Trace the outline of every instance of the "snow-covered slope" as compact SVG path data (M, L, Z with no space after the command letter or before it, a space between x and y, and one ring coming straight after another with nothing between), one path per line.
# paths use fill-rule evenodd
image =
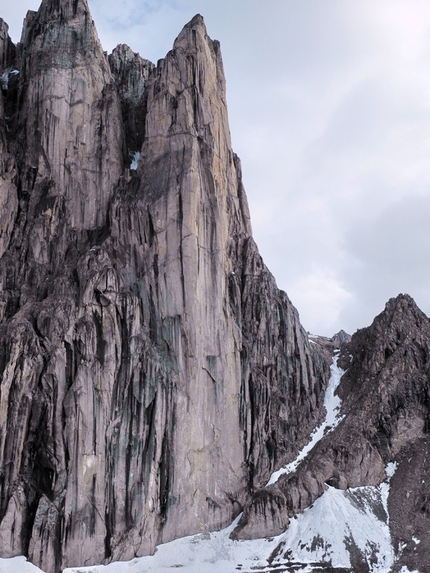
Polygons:
M310 508L293 520L287 532L281 536L273 563L280 565L293 561L330 564L334 567L340 567L363 571L367 569L373 573L389 573L395 559L389 528L389 519L387 505L390 484L386 482L377 487L364 487L354 488L344 491L330 487ZM391 476L395 468L393 464L387 468L387 474Z
M388 526L387 501L389 490L389 480L395 469L394 463L387 467L388 481L378 487L362 487L342 491L330 487L313 505L291 522L289 529L277 538L246 541L233 541L228 537L237 524L237 520L229 527L219 532L201 534L184 538L159 546L154 555L105 566L67 568L63 573L169 573L178 568L184 573L230 573L258 571L263 573L289 571L292 567L299 573L311 573L315 567L331 566L337 571L368 571L372 573L389 573L396 558L392 545ZM24 557L0 561L0 573L39 573L39 569L25 562Z
M26 557L15 557L8 559L0 559L0 573L43 573L42 570L27 561Z

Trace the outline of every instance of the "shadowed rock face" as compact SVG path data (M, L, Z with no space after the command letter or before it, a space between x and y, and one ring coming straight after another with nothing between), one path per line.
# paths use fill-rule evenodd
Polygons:
M139 54L133 52L127 45L122 44L117 46L109 56L109 62L121 102L123 124L129 161L131 162L133 156L136 152L140 152L145 134L145 128L147 97L146 83L150 73L154 66L150 61L141 58Z
M10 74L15 56L15 48L8 34L8 25L0 18L0 86L6 97L0 97L0 257L3 255L9 244L18 207L18 197L15 179L16 175L15 158L8 152L7 137L6 139L7 127L5 118L8 114L7 103L7 97L13 89L11 84L16 82L16 73L12 77L12 81ZM0 318L2 315L2 308L0 305Z
M254 244L239 160L231 149L227 115L224 75L219 45L208 38L202 17L197 15L180 33L171 52L156 67L122 45L107 59L100 46L86 1L44 0L38 12L28 12L17 55L2 31L0 53L4 67L16 66L16 89L0 96L0 182L2 207L0 227L0 543L3 557L24 554L44 570L55 573L62 567L126 559L153 551L157 543L184 535L228 525L275 468L293 459L323 415L323 397L328 374L327 361L310 342L287 295L277 289ZM129 171L129 151L140 151L138 170Z

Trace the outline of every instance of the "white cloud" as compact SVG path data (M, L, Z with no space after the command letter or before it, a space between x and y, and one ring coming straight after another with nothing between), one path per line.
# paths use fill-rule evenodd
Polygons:
M309 324L317 328L317 333L321 333L329 335L335 333L340 314L344 308L352 298L352 294L346 290L334 271L326 268L315 268L308 273L301 276L297 281L293 281L289 290L290 294L294 303L299 309L301 321L305 328L310 330Z

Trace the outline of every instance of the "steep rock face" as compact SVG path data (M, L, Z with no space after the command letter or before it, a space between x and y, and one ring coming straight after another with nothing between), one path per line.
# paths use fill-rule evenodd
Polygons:
M2 71L2 73L11 65L14 59L15 53L15 47L9 36L8 32L9 28L5 21L0 18L0 68Z
M37 207L45 219L39 222L39 232L48 244L47 233L55 233L55 210L62 210L72 229L92 229L103 226L107 213L108 204L122 172L123 156L122 125L120 121L119 101L107 60L99 43L86 0L53 1L44 0L38 12L28 16L23 36L21 63L22 84L19 99L19 112L16 125L17 139L24 149L19 158L27 171L23 192L34 194L35 189L43 198L43 203ZM35 251L34 256L40 263L47 263L46 247L41 251ZM51 209L52 215L45 214Z
M295 311L277 290L250 237L249 214L240 178L240 166L231 149L226 110L223 73L218 44L208 40L201 16L196 18L182 31L173 49L149 78L146 133L138 175L114 204L112 214L112 237L127 254L125 272L133 286L137 277L142 300L148 300L149 338L161 355L173 354L176 374L172 374L175 404L173 442L165 442L170 454L167 505L159 510L167 515L161 539L167 540L191 530L225 525L239 509L249 483L262 477L275 462L276 441L287 442L277 455L296 447L287 439L285 426L277 438L279 402L275 397L270 371L280 375L278 392L291 385L290 393L301 391L308 397L300 411L304 419L302 432L288 428L303 438L320 412L318 398L324 383L322 365L314 366L309 347ZM187 515L184 520L182 500L187 500ZM155 489L154 500L164 497ZM136 544L142 535L136 531Z
M0 329L0 537L3 556L26 554L47 572L59 571L61 567L129 558L153 551L157 543L179 536L226 526L274 470L294 457L322 416L328 365L301 328L298 315L285 293L278 291L253 242L239 159L232 152L227 117L224 76L219 44L209 39L201 16L196 16L179 35L172 50L155 68L122 45L108 60L100 48L86 1L44 0L39 11L27 14L19 56L18 92L9 129L3 131L4 158L11 156L6 172L18 202L9 201L11 211L2 224L4 238L0 268L3 317ZM138 168L131 172L124 163L127 151L142 143Z
M15 48L8 34L8 25L0 18L0 70L1 74L0 111L0 258L8 247L16 216L18 207L18 199L15 181L16 170L14 157L8 151L6 132L8 128L7 123L6 99L8 94L11 68L15 55ZM0 306L0 318L2 311Z
M341 398L344 418L333 432L322 438L294 473L281 476L277 483L257 492L251 504L245 508L244 515L234 535L240 538L252 537L264 531L273 535L284 530L291 516L307 507L323 493L326 484L342 489L364 485L377 485L385 479L385 468L388 462L399 462L399 469L393 478L389 504L391 518L390 524L397 552L401 553L400 547L406 542L407 550L398 562L398 570L403 564L413 568L426 562L418 555L424 551L414 539L423 540L423 547L428 547L428 488L425 477L427 470L428 429L430 410L429 396L430 386L430 322L408 295L400 295L395 299L391 299L370 327L358 331L344 347L339 359L347 370L342 379L338 392Z

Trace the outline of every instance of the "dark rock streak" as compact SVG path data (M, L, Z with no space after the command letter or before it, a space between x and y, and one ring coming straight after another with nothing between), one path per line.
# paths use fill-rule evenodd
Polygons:
M293 458L324 414L322 402L327 379L327 362L309 342L287 295L278 290L253 241L239 158L232 152L227 117L224 73L219 44L208 38L202 17L197 15L180 33L171 52L155 67L125 46L119 46L108 59L100 46L86 0L43 0L39 11L27 14L21 42L15 50L2 20L0 28L0 73L11 67L20 71L0 97L0 545L2 557L24 554L45 571L56 572L64 567L127 559L154 551L156 544L183 535L220 528L230 523L274 469ZM138 169L130 172L130 152L141 154Z

